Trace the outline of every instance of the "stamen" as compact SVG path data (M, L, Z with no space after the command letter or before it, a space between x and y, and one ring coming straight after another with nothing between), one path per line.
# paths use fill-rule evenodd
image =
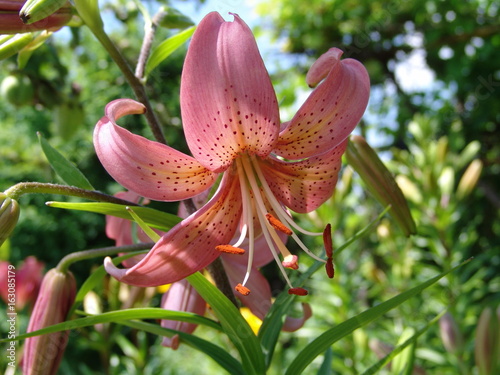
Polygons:
M288 293L294 295L303 296L308 295L308 291L306 289L297 287L295 288L290 288L288 291Z
M332 258L331 257L327 259L325 266L326 271L327 275L329 278L333 278L335 274L334 266Z
M215 249L221 252L233 254L244 254L245 252L245 250L241 248L236 247L231 245L218 245Z
M266 217L272 227L278 230L287 235L292 235L293 231L286 226L280 221L271 214L267 212Z
M331 232L331 225L327 224L324 230L323 235L323 239L326 255L330 259L333 255L333 248Z
M299 268L298 261L298 257L295 255L289 254L291 255L286 256L282 262L282 264L284 267L296 270Z
M250 294L250 290L246 287L241 284L238 284L235 288L236 291L245 296L249 295Z

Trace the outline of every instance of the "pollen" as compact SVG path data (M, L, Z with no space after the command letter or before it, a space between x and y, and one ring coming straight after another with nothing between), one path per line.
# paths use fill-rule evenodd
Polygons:
M266 217L270 225L277 230L278 230L287 235L292 235L292 230L286 226L280 221L271 214L267 212Z
M245 250L241 248L230 245L218 245L215 249L221 252L233 254L244 254L245 252Z
M289 294L294 295L303 296L308 295L308 291L307 290L303 288L296 287L294 288L290 288L288 291Z
M235 290L241 294L245 296L249 295L251 290L241 284L240 282L237 286L236 284Z

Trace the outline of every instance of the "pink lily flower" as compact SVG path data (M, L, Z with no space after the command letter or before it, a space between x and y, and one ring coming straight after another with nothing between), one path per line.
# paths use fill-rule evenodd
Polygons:
M247 284L254 267L254 258L262 249L255 247L255 238L263 236L293 294L308 294L303 288L293 288L284 268L298 269L298 257L291 254L280 237L281 232L293 238L302 249L315 259L322 260L305 246L296 234L323 235L306 231L294 222L288 210L305 213L315 210L333 194L348 137L363 115L369 96L369 78L363 65L354 59L340 59L342 51L333 47L315 62L305 78L309 86L317 86L290 122L281 124L276 96L253 36L247 25L236 14L233 22L226 22L215 12L207 15L197 28L187 54L181 82L181 111L187 142L193 156L186 155L170 147L133 134L117 125L115 121L126 115L144 113L143 105L130 99L115 100L106 106L105 115L95 127L94 144L99 159L108 172L124 187L150 199L165 201L177 201L191 198L211 188L221 175L220 184L210 201L165 234L139 263L129 269L118 269L109 259L105 261L106 271L122 282L139 286L155 286L175 282L207 266L223 252L242 254L246 251L238 247L248 239L248 261L244 278L235 288L244 295L251 293ZM327 249L329 275L333 276L331 252ZM239 228L241 235L235 243L230 242ZM325 234L327 244L330 233Z

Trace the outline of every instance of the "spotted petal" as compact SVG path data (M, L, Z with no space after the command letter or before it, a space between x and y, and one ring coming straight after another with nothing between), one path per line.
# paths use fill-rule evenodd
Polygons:
M118 269L109 260L105 262L106 271L119 280L128 284L143 287L165 285L183 279L191 274L204 268L217 258L221 253L214 248L218 245L226 244L231 240L238 226L242 208L240 191L238 179L225 175L218 191L207 204L166 233L155 245L142 261L130 269Z
M208 170L195 159L161 143L155 142L134 134L116 124L116 120L125 115L144 113L144 107L138 102L128 99L114 100L106 106L105 115L97 124L94 133L94 143L97 155L104 167L112 177L124 187L150 199L164 201L176 201L186 199L194 196L209 188L215 180L218 175Z
M306 213L314 210L331 197L335 188L341 165L341 159L347 145L348 140L345 140L339 145L325 153L302 161L294 162L285 162L275 158L269 158L260 164L267 182L275 196L288 207L292 210L298 213Z
M225 22L219 14L214 12L206 16L200 23L192 39L185 61L181 83L181 106L182 118L188 144L192 154L202 165L213 171L221 171L227 168L238 153L245 152L252 153L265 157L270 153L276 143L279 129L279 113L275 93L251 31L248 27L238 16L234 15L234 22Z
M365 68L361 63L353 59L339 60L343 52L336 48L332 48L318 59L311 68L306 79L311 86L315 86L322 81L311 94L290 122L280 134L278 143L275 152L288 159L295 160L302 159L323 153L338 145L348 137L360 120L367 106L369 95L369 77Z

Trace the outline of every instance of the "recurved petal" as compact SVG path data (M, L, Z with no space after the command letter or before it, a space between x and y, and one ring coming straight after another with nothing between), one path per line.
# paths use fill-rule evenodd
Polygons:
M331 197L335 188L341 166L341 162L342 156L346 148L348 140L345 140L337 146L320 155L296 162L287 162L274 158L269 158L260 164L265 177L273 193L281 202L292 210L298 213L306 213L314 210Z
M205 267L217 258L221 253L214 248L218 245L227 244L233 236L238 226L242 208L240 191L238 179L225 175L218 191L207 204L166 233L155 245L142 261L130 269L117 269L109 259L105 262L106 271L122 282L132 285L145 287L163 285L178 281Z
M279 113L275 93L251 31L248 27L238 16L234 14L234 22L227 22L216 12L209 14L200 22L189 47L184 66L181 84L181 112L187 140L192 155L211 171L221 171L227 168L237 154L241 152L248 152L267 157L276 143L279 130Z
M97 155L104 167L112 177L124 187L150 199L164 201L176 201L186 199L194 196L209 188L218 176L204 167L195 159L161 143L155 142L134 134L116 124L116 120L126 115L144 113L144 107L139 103L130 99L121 99L111 102L106 106L105 115L98 123L94 131L94 145Z
M314 90L292 119L288 125L280 134L278 143L275 152L288 159L296 160L320 154L339 144L346 139L360 120L366 108L369 97L370 85L368 73L361 63L353 59L339 60L343 52L336 48L332 48L318 59L312 66L307 77L308 84L314 86L321 82Z

